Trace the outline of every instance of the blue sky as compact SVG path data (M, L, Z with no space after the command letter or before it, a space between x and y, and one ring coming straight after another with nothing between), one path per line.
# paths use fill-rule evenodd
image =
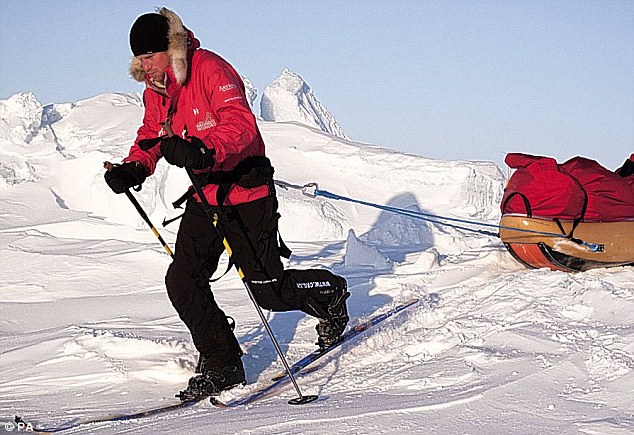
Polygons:
M506 152L523 152L552 156L562 161L578 154L595 159L614 170L634 151L634 1L537 1L426 1L422 0L360 1L172 1L164 5L176 11L206 47L222 55L258 88L259 94L287 67L301 75L351 139L434 158L503 161ZM128 31L136 16L154 9L156 1L91 1L3 0L0 19L0 100L17 92L32 91L43 104L74 101L107 92L126 92L143 90L126 74L129 61Z

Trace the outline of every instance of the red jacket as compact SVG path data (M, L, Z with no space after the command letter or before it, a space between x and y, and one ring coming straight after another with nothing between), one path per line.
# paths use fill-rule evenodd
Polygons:
M148 168L150 175L155 171L156 163L162 157L159 145L145 152L138 145L139 140L154 138L165 134L162 124L170 115L169 122L174 132L182 137L194 136L202 140L208 148L215 151L213 171L230 171L242 160L248 157L265 155L265 146L246 97L243 81L231 65L215 53L199 48L200 44L190 31L185 29L188 35L184 59L170 53L173 61L166 71L165 89L160 89L138 71L139 64L132 63L131 70L133 77L143 77L147 85L143 95L145 110L143 124L138 130L136 140L125 161L137 161ZM267 185L250 188L233 185L225 201L226 205L239 204L256 200L270 195ZM216 205L217 185L209 184L203 189L210 205Z

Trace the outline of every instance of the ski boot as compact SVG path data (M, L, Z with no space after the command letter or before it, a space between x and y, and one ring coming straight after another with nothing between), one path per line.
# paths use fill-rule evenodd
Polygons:
M208 364L205 357L201 354L200 353L198 359L194 374L199 374L203 372L203 367L204 369L205 364ZM235 332L236 323L234 318L230 316L226 316L229 327L233 333L234 330ZM242 352L239 354L242 355Z
M188 383L188 387L175 396L185 402L218 395L223 391L228 390L239 385L246 385L244 369L240 359L231 364L220 367L207 367L205 363L205 358L201 356L201 373L191 378Z
M344 331L349 320L346 301L350 295L347 289L347 283L345 279L341 277L336 277L340 279L340 286L336 287L332 299L326 308L328 316L327 318L320 318L316 328L318 336L318 345L322 350L331 346L339 341Z

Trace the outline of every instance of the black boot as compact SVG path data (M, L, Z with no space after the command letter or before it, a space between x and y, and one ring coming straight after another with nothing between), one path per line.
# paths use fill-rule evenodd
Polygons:
M345 279L341 277L337 277L340 281L333 294L331 299L326 307L327 315L320 319L316 328L318 335L318 344L321 350L331 346L339 341L345 329L349 319L346 302L350 294L347 290L347 283Z
M194 373L199 374L203 372L203 367L209 362L207 362L205 357L201 354L199 354L199 355L196 368ZM236 324L236 323L234 318L230 316L226 316L227 320L227 321L232 332L235 330ZM239 354L242 355L242 353Z
M246 384L244 369L241 361L239 358L233 363L219 367L208 367L204 357L201 357L201 374L195 376L190 378L187 389L181 392L176 396L182 401L190 401L204 397L215 396L219 395L223 391L228 390L236 386Z

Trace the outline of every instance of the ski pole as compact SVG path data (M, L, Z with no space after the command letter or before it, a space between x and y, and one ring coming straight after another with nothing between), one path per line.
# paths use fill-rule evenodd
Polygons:
M173 253L165 241L156 229L152 223L148 216L132 193L127 188L124 192L130 201L134 206L139 214L142 218L149 226L153 232L168 254L173 258L174 254ZM104 162L104 168L109 171L115 166L109 162Z
M248 281L242 269L236 261L231 248L219 225L218 214L212 212L211 207L206 199L202 190L190 168L186 168L188 175L192 182L194 189L200 198L207 215L212 221L215 228L218 233L229 256L233 259L236 270L245 287L250 298L267 332L270 337L274 347L280 358L290 379L295 387L299 397L289 400L288 404L304 404L314 401L319 397L316 395L303 395L286 359L262 310L258 304Z
M212 222L219 236L222 240L225 248L230 257L234 260L234 265L239 276L267 332L270 337L274 347L281 360L288 375L299 397L287 401L289 404L296 405L309 403L314 401L319 397L316 395L303 395L292 371L287 361L261 308L258 304L249 283L240 266L233 256L233 252L218 222L218 214L213 212L212 208L207 199L191 168L185 168L195 192L199 197L205 213ZM164 126L169 138L174 134L169 124L165 121Z

